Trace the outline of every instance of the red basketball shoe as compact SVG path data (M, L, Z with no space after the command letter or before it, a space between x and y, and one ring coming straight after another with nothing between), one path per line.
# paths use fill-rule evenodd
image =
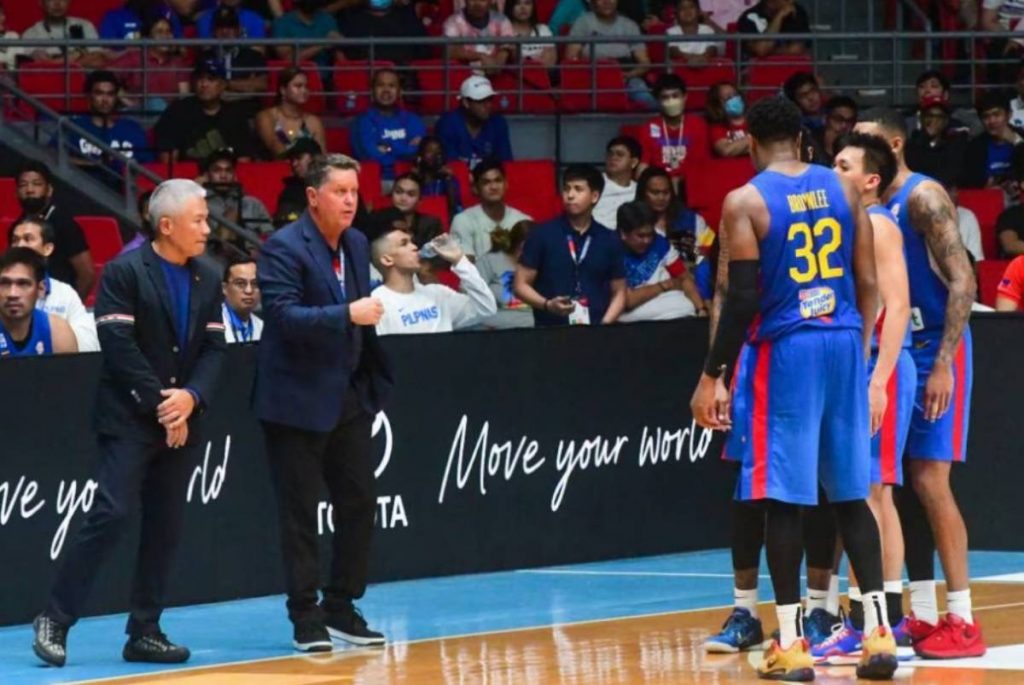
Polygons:
M913 646L916 654L922 658L931 659L952 659L983 656L987 649L982 634L980 626L976 620L974 624L969 624L962 618L948 612L940 621L939 625L931 634L919 641L915 641Z

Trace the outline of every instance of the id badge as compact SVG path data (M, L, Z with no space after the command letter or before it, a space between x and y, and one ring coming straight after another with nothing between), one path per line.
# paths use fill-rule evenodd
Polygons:
M573 299L573 302L575 306L574 310L569 315L569 325L580 325L589 326L591 323L588 304L586 300Z

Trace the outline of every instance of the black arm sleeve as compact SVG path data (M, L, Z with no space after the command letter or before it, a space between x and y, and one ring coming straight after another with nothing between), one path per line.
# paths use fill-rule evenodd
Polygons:
M735 363L746 336L748 327L758 312L759 306L757 283L759 263L756 259L729 262L729 286L722 309L714 342L708 356L704 370L709 376L716 378L721 375L723 367L727 367Z

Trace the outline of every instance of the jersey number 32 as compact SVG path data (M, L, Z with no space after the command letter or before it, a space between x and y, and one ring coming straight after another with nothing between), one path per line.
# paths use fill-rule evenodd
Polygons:
M830 262L830 257L841 247L842 233L840 224L833 218L828 217L818 220L813 227L803 222L790 225L786 239L794 245L796 258L801 262L789 268L789 275L797 283L808 283L816 278L831 279L844 276L843 266L833 266Z

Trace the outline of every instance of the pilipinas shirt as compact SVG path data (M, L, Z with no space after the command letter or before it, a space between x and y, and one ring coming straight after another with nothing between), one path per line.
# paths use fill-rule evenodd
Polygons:
M48 313L35 309L32 313L32 320L29 336L23 344L17 345L4 326L0 322L0 358L42 356L53 354L52 333Z

